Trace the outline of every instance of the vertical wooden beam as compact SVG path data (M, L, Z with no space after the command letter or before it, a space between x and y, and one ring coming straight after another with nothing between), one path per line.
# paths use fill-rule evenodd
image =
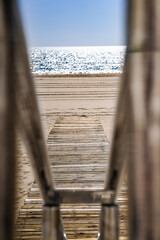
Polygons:
M43 240L60 240L59 236L60 222L60 217L59 206L44 206L43 209Z
M123 76L121 80L119 96L118 100L118 104L116 114L115 123L112 142L111 147L109 162L106 179L105 186L105 190L114 192L112 202L116 204L118 194L120 190L120 188L123 182L126 168L126 155L127 157L126 150L126 128L128 116L127 117L128 107L128 101L127 103L128 91L127 92L128 85L126 75L126 71L124 70Z
M15 48L16 54L16 72L17 76L16 81L16 101L18 120L20 130L27 146L30 154L32 166L37 180L39 184L41 193L45 204L50 204L50 199L52 200L53 196L54 184L53 178L49 164L47 151L42 130L42 126L40 118L40 115L36 98L32 76L30 70L26 46L23 31L22 29L20 16L16 0L12 0L14 1L14 11L15 35L17 44Z
M136 0L129 0L129 22L128 33L129 37L128 48L128 77L129 85L130 119L128 131L128 137L129 143L128 147L129 169L129 205L130 227L130 240L156 240L160 239L160 230L159 226L160 218L160 106L160 34L159 22L160 18L160 1Z
M126 175L126 171L127 153L126 149L127 143L126 132L127 134L127 125L129 116L128 114L129 110L128 93L128 88L127 67L128 69L127 54L125 57L125 61L123 70L123 74L120 82L118 99L114 125L113 134L109 159L109 163L107 171L106 179L105 184L105 190L107 191L111 191L113 192L112 201L113 204L117 202L117 198L124 180L124 176Z
M14 46L13 31L12 14L13 2L9 0L0 0L0 239L7 240L13 239L14 210L15 179L15 111L14 113L15 105L15 89L14 82L15 84L14 65Z
M118 240L118 206L116 205L110 205L104 204L103 203L101 212L100 227L100 236L97 238L100 240Z
M61 219L59 206L58 205L56 206L44 206L43 209L43 240L67 240L67 239L62 223L62 219Z

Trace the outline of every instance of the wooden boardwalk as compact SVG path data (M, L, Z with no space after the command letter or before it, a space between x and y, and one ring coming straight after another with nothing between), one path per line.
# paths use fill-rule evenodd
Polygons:
M98 117L76 116L70 117L58 117L54 127L51 131L48 138L48 149L49 157L57 189L102 189L104 186L104 181L108 162L109 148L109 142L104 132L100 121ZM85 205L81 204L73 205L62 205L61 210L65 229L68 239L76 239L97 238L98 227L100 211L100 205L96 204ZM41 200L37 184L34 183L19 213L16 225L16 239L42 239L42 235L41 231L42 225L42 200ZM127 191L125 183L120 194L118 201L120 205L120 239L127 240Z

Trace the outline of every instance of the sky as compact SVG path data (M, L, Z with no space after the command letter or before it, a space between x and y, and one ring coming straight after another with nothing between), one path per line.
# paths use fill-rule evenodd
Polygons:
M27 41L29 47L58 46L103 46L126 45L126 36L125 32L126 26L126 0L18 0L19 5L24 27Z

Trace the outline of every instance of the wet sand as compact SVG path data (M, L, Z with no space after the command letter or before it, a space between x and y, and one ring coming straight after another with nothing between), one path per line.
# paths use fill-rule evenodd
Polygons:
M41 115L42 124L44 132L44 135L46 142L48 137L49 133L54 126L55 121L58 116L94 116L99 117L106 135L110 142L111 140L117 99L120 79L120 75L104 74L106 75L73 75L45 76L34 76L34 80L37 97ZM25 199L34 179L34 177L30 163L26 150L23 144L19 135L17 137L17 188L16 207L16 211L18 212Z

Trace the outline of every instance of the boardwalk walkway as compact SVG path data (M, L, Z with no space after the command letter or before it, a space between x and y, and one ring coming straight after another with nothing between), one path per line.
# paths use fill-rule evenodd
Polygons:
M109 147L109 142L104 132L100 121L98 117L90 117L84 116L80 117L76 116L70 117L58 117L54 127L51 131L48 138L48 150L52 171L53 171L57 189L68 189L72 188L91 189L102 189L104 185L105 173L108 161ZM80 205L62 205L61 210L65 228L68 239L74 239L97 238L100 209L100 205L96 204L87 205L82 204ZM42 239L41 233L42 215L42 201L39 193L37 184L34 183L20 211L16 225L16 239ZM118 201L120 205L120 239L127 240L127 225L126 227L127 219L126 220L127 213L127 190L125 185L124 185Z

